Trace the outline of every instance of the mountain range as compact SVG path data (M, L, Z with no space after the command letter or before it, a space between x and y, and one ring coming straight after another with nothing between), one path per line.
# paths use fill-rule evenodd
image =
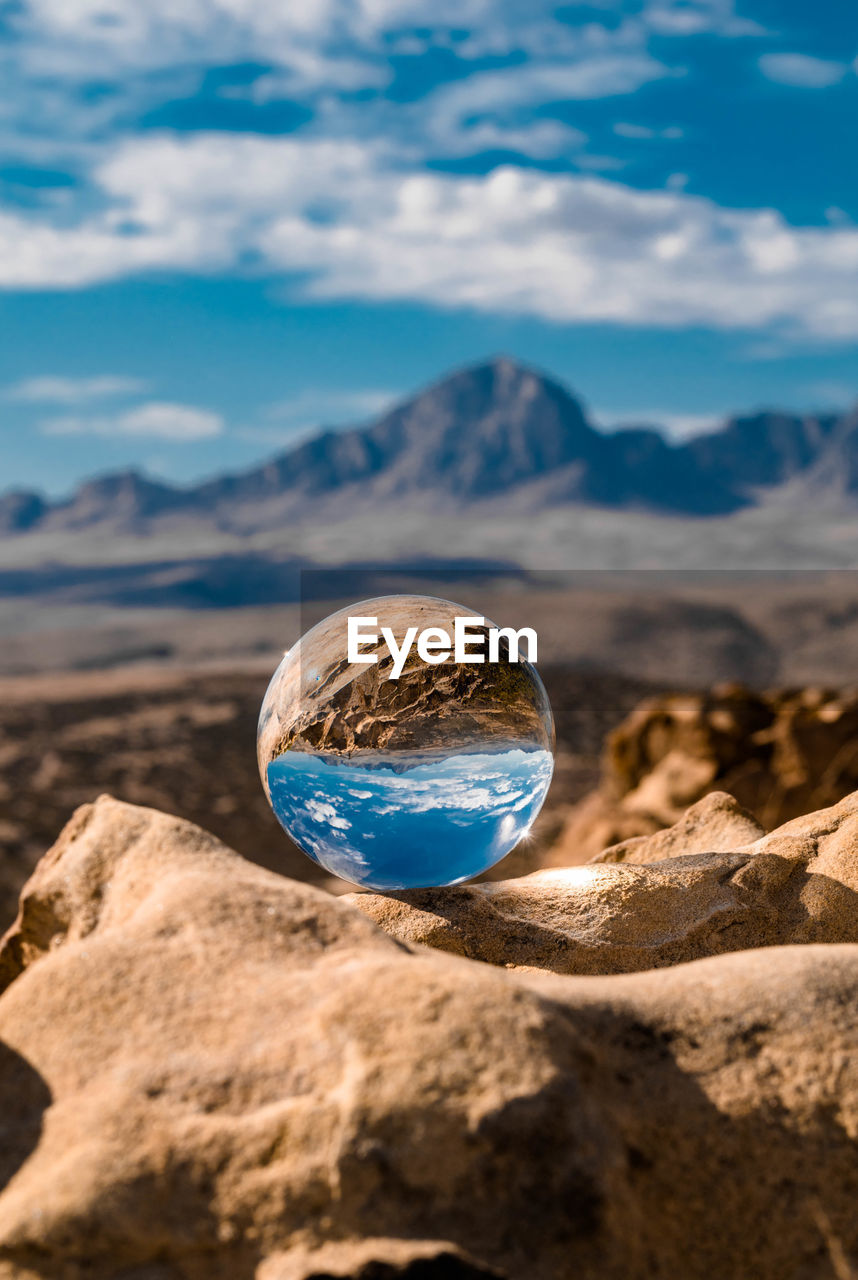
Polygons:
M174 487L129 470L84 482L70 497L52 502L36 492L12 491L0 497L0 532L6 535L103 529L135 534L201 519L235 535L275 529L310 518L342 519L346 513L380 512L395 506L459 512L503 503L518 516L571 506L699 518L724 516L797 496L840 507L858 498L858 412L800 414L771 410L731 418L716 430L674 443L654 426L633 426L607 433L592 424L580 400L553 379L505 357L452 374L371 422L348 430L326 431L255 468L185 488Z

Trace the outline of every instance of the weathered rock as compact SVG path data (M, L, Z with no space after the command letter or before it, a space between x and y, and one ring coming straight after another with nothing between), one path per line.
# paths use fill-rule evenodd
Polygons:
M603 863L618 862L645 864L683 855L708 852L729 852L751 843L765 835L765 829L732 796L723 792L712 792L690 807L673 827L660 829L651 835L638 836L607 848L590 861Z
M741 848L742 837L759 837L762 829L727 796L714 796L694 807L674 828L607 850L601 859L587 865L545 870L516 880L387 894L360 893L346 898L395 937L410 944L420 943L497 965L543 968L570 974L621 973L675 964L734 950L809 942L858 942L858 792L834 808L800 819Z
M542 859L543 866L562 866L586 861L607 847L676 823L688 806L714 790L726 791L769 828L802 814L831 805L858 788L858 693L813 688L757 694L734 684L707 693L652 697L643 701L607 739L599 788L570 808L560 834Z
M4 1280L230 1280L647 1280L655 1276L700 1280L824 1280L858 1257L858 1028L858 945L762 949L620 978L512 973L395 941L349 904L246 863L196 828L166 816L104 800L78 814L25 890L19 921L4 942L0 1032L0 1276ZM825 875L845 874L854 840L855 806L780 834L782 848L814 848ZM654 867L590 867L595 875L652 876ZM742 869L788 859L763 853ZM669 866L703 865L695 854Z
M130 802L173 813L205 826L228 844L251 841L253 860L286 875L322 883L326 873L293 845L275 819L261 786L255 757L255 722L270 672L260 674L123 667L117 670L58 672L49 676L0 680L0 936L15 919L21 889L71 813L106 790Z

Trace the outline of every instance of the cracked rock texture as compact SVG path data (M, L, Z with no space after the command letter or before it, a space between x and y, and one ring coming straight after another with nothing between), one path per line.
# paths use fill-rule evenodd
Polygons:
M0 1280L650 1280L840 1280L858 1267L858 947L852 943L857 797L742 847L685 854L660 862L622 860L575 870L594 877L589 908L582 885L543 874L497 886L439 891L438 903L460 903L459 927L514 940L522 970L495 967L417 943L418 926L385 932L371 894L348 902L253 866L189 823L107 799L80 810L30 880L0 958ZM538 942L517 943L513 918L567 939L554 956L586 955L588 976L539 971ZM652 957L717 934L740 932L732 953L651 970ZM426 900L412 910L412 924L431 911ZM403 896L388 901L408 920ZM806 945L757 946L786 938ZM615 967L644 970L605 977Z

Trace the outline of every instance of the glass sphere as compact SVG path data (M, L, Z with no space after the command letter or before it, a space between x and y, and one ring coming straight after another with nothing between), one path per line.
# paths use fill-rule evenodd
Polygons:
M398 679L390 678L395 666L380 629L387 626L400 646L409 628L441 628L454 638L455 617L472 617L472 611L448 601L417 595L395 595L364 601L336 612L308 631L278 666L263 701L258 728L258 759L263 784L278 821L295 843L326 870L353 883L382 891L454 884L472 878L497 863L527 834L544 801L553 771L554 723L544 686L529 661L512 661L508 641L500 635L496 661L488 662L488 620L483 627L468 625L469 634L484 637L484 646L472 641L468 651L485 655L485 662L456 662L453 651L445 657L441 641L422 658L413 642ZM374 664L348 661L348 618L377 618L378 641L362 645L359 654L376 657Z

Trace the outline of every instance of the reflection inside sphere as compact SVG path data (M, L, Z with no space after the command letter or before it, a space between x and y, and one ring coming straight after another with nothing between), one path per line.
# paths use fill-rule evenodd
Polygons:
M553 723L544 687L530 663L510 661L509 648L502 640L497 663L456 663L454 657L429 665L412 650L397 681L389 678L393 662L383 640L361 651L378 657L376 665L348 663L347 628L349 616L374 616L401 638L409 627L442 627L452 635L455 616L471 616L467 608L428 596L388 596L350 606L319 623L287 654L271 681L260 715L258 746L261 777L277 818L295 843L329 872L365 887L390 890L457 883L477 875L503 858L528 831L544 801L553 771Z

